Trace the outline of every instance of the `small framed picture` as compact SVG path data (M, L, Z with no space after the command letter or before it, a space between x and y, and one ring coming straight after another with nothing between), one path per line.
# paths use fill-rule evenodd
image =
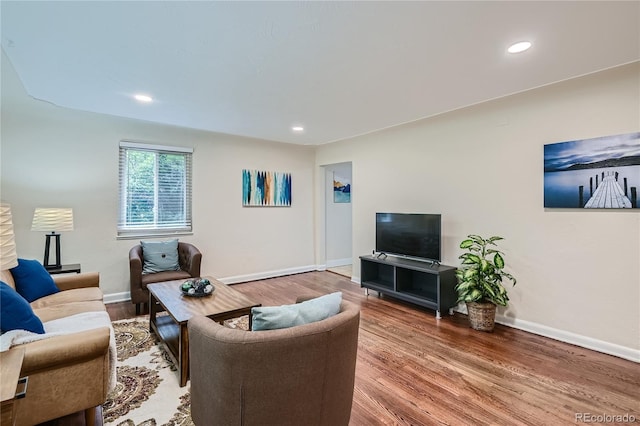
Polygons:
M334 172L333 177L333 185L334 203L350 203L351 199L351 183L349 179Z

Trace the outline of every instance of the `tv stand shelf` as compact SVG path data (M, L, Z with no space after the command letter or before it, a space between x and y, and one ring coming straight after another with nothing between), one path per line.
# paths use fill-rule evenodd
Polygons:
M442 311L449 310L449 314L453 314L453 308L457 303L455 267L444 265L397 257L389 256L382 258L369 255L360 257L361 265L361 284L367 295L369 289L388 295L395 298L419 305L436 311L436 318L440 319Z

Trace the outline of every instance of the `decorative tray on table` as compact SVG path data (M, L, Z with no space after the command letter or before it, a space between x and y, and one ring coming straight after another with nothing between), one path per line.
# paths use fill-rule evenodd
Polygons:
M190 279L186 281L180 285L180 290L184 296L193 297L201 297L208 296L212 294L214 290L213 286L208 279L204 278L199 278L195 279Z

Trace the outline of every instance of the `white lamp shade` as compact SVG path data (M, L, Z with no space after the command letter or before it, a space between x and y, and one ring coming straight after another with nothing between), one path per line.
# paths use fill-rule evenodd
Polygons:
M73 229L73 210L70 208L36 208L34 212L31 231L72 231Z
M12 217L10 205L2 202L0 205L0 270L6 270L18 266L16 248L12 221Z

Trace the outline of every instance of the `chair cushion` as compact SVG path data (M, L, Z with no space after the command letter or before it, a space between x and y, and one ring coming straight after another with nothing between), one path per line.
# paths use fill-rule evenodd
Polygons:
M310 323L322 320L337 314L340 310L342 295L341 291L333 293L292 305L286 305L271 307L260 307L252 308L252 331L279 329L291 327Z
M167 281L181 280L191 278L191 276L188 272L181 270L177 271L165 271L157 273L142 275L141 280L142 288L146 288L148 284Z
M0 280L0 328L2 333L12 330L25 330L40 334L44 334L44 328L42 322L34 313L30 305L24 298L8 285Z
M180 269L178 255L178 238L166 241L141 241L143 256L143 274L155 273L165 271L175 271Z
M17 292L29 302L31 302L42 297L59 292L59 290L50 274L46 270L41 263L35 260L18 259L18 266L10 270L14 278Z

